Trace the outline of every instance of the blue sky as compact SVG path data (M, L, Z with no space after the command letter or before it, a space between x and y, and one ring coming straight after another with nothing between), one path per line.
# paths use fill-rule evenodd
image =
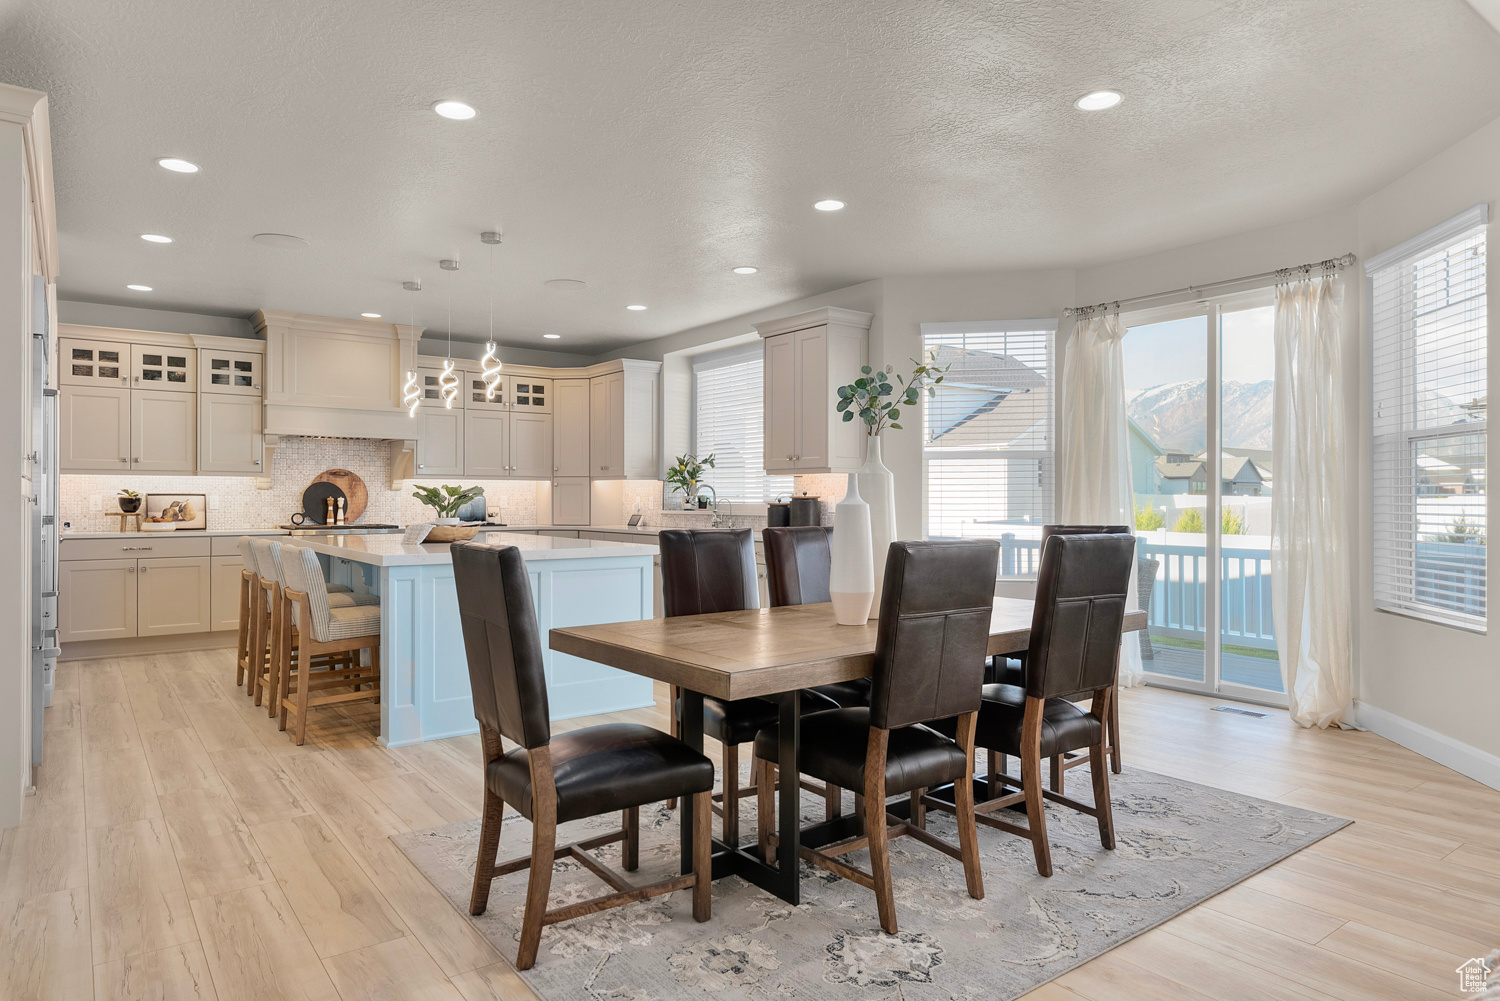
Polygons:
M1125 385L1128 394L1162 384L1204 379L1207 361L1205 330L1207 318L1200 316L1130 328L1125 341ZM1222 371L1225 381L1256 382L1274 378L1273 339L1272 335L1273 309L1267 307L1224 314Z

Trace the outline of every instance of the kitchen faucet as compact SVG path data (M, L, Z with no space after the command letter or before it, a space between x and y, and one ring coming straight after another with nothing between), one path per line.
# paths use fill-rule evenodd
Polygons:
M730 514L721 518L719 507L719 501L716 491L712 485L705 483L698 486L699 493L706 489L709 493L714 513L711 524L712 528L727 527L732 528L732 501L730 508Z

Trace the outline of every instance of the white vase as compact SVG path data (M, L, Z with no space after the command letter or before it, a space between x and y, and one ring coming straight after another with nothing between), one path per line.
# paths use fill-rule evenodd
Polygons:
M870 617L875 588L869 505L861 497L856 474L850 473L846 495L835 507L829 586L836 622L841 625L864 625Z
M891 543L896 541L894 478L890 470L883 464L881 450L881 437L871 435L867 440L867 454L865 462L857 474L859 493L869 507L871 528L872 564L874 571L874 588L873 607L879 608L883 581L883 570Z

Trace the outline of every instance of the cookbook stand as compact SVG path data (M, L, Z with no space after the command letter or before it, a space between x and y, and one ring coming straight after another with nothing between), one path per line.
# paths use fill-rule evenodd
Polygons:
M123 533L128 531L141 532L141 525L142 511L130 512L112 511L106 512L106 516L118 518L118 532ZM126 523L128 519L134 519L134 528L127 530Z

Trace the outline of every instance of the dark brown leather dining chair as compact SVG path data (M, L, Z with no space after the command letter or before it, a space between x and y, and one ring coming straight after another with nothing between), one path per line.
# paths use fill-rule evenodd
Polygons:
M763 531L764 547L770 606L778 607L831 602L829 587L831 572L831 537L833 529L827 526L766 527ZM811 690L834 700L841 707L869 705L870 679L856 680L819 686Z
M863 792L864 835L820 850L804 846L801 856L822 868L874 890L882 929L891 934L898 932L887 838L906 834L963 862L969 896L984 897L973 812L973 749L1000 548L991 539L892 543L888 551L878 626L870 705L818 712L802 718L798 763L801 771L832 784ZM956 847L926 831L918 809L912 822L893 821L886 812L886 797L910 792L914 805L921 803L923 790L950 783L954 786L960 845ZM777 732L765 729L756 739L756 755L768 767L778 759ZM858 870L839 857L863 847L869 848L871 871ZM762 811L770 809L772 766L759 771ZM955 740L923 724L947 719L957 732ZM762 856L771 854L763 836Z
M692 888L694 920L708 921L711 904L709 801L714 779L712 761L674 738L642 724L601 724L552 737L540 639L525 562L517 548L458 543L452 547L454 574L476 718L479 723L485 763L484 802L480 843L470 906L471 915L483 914L494 878L530 868L516 967L525 971L535 964L542 927L674 890ZM692 873L638 887L587 853L589 849L620 842L623 869L637 869L639 806L670 797L691 798L695 814ZM570 855L617 891L548 911L547 901L555 860ZM533 824L531 854L496 864L503 811L507 803ZM616 811L622 814L621 829L557 848L557 824ZM519 745L505 752L501 736Z
M993 658L991 670L986 673L986 683L1000 683L1025 687L1026 654L1023 653L1008 660L1003 655ZM1044 551L1048 538L1058 535L1111 534L1134 535L1131 527L1120 525L1043 525L1041 537L1041 547ZM1119 729L1118 689L1111 693L1109 717L1106 721L1105 743L1112 770L1118 774L1122 769ZM1059 756L1053 759L1051 765L1052 790L1059 793L1064 792L1066 770L1090 763L1086 753L1069 757ZM998 763L993 760L989 762L992 792L995 787L995 772L1005 770L1003 756ZM1084 697L1074 692L1074 701Z
M669 530L659 533L664 613L666 618L759 608L758 581L752 530ZM756 786L739 787L739 746L752 741L762 728L776 725L779 708L774 702L756 698L727 701L705 696L703 703L703 734L720 742L723 751L722 792L714 796L721 819L724 843L737 846L739 838L739 801L756 793ZM801 702L803 713L838 707L832 699L804 692ZM674 735L680 733L681 700L677 685L670 692Z
M1105 721L1115 685L1129 576L1134 571L1134 538L1121 534L1055 535L1043 547L1024 686L985 684L977 727L977 746L1021 757L1021 782L1002 774L997 781L1019 791L992 798L974 807L977 821L1031 840L1039 874L1050 877L1052 871L1043 805L1046 798L1096 818L1104 848L1115 847L1104 742ZM1088 748L1094 798L1092 807L1041 786L1041 760ZM1024 800L1027 817L1026 829L1000 818L997 812ZM1070 698L1081 694L1092 699L1089 712L1082 711ZM937 727L954 733L952 721Z

